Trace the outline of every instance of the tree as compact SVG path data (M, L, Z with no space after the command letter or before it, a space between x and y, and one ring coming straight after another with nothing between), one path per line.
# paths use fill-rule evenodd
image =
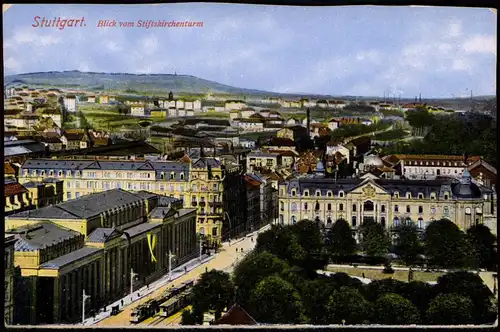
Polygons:
M237 265L234 271L234 282L237 287L237 296L239 303L245 307L248 304L251 292L254 289L255 285L263 279L274 274L280 274L286 269L288 269L288 264L271 253L265 252L257 252L249 255Z
M385 230L381 224L371 221L367 221L362 224L360 228L361 236L361 245L366 255L373 257L379 257L383 256L387 254L390 243L389 238Z
M351 255L356 252L356 240L354 239L350 225L343 219L340 219L335 222L333 226L329 231L327 235L327 239L326 244L327 249L330 254L335 257L343 257Z
M420 316L417 308L408 300L397 294L388 293L380 297L374 304L374 318L373 322L375 323L387 325L403 325L418 324L420 321Z
M485 285L480 276L474 273L463 271L448 273L438 278L438 281L435 287L437 293L448 294L453 293L469 297L473 303L472 316L476 324L489 323L494 321L496 315L492 315L493 306L492 302L493 298L493 294L486 285Z
M281 278L277 276L270 276L258 283L251 296L251 306L250 313L255 320L261 323L282 324L297 324L307 322L307 318L305 315L305 310L298 292L292 285Z
M302 261L297 261L298 265L304 269L307 274L315 275L316 270L324 267L327 263L327 258L324 246L324 241L319 222L308 220L301 220L293 225L289 226L292 233L297 240L300 247L304 250L305 254Z
M479 267L484 268L490 269L494 269L496 261L496 254L495 247L496 237L492 234L490 229L483 224L478 224L473 226L467 230L467 238L473 249L474 256L477 263Z
M217 270L212 270L202 274L200 279L193 288L193 307L195 312L205 312L209 310L214 310L216 319L220 317L223 310L234 302L234 286L228 273Z
M465 296L451 293L452 294L439 294L430 304L426 314L427 319L430 324L445 325L473 324L473 318L472 316L473 306L471 299Z
M328 277L323 278L321 277L314 280L306 281L301 292L300 293L306 313L309 318L311 323L315 325L320 325L329 324L327 309L327 304L330 297L335 288L333 284L330 281Z
M182 311L181 325L195 325L202 324L203 322L203 314L201 313L194 312L194 311L190 309L186 309Z
M292 265L302 265L306 258L307 254L300 244L297 237L289 226L273 226L271 229L263 233L259 234L255 249L258 252L268 251Z
M473 266L472 258L470 252L470 246L466 239L465 235L458 227L458 226L449 220L445 219L441 219L430 223L425 231L424 238L425 246L424 250L431 266L437 266L445 268L456 268Z
M419 254L423 253L423 249L419 239L419 234L416 225L412 222L405 222L400 225L396 228L395 253L404 261L407 266L410 266L414 264Z
M340 324L345 322L346 325L369 323L372 315L372 309L371 305L361 294L357 289L348 287L341 287L340 290L335 290L330 297L327 305L328 319L328 324Z
M400 290L399 294L412 302L418 309L422 319L424 317L428 308L429 304L436 295L436 291L433 286L425 282L417 281L413 281L404 284Z
M384 278L386 279L373 280L372 282L365 286L365 290L366 298L371 301L375 301L382 296L388 293L402 295L404 287L406 283L398 280L390 278Z

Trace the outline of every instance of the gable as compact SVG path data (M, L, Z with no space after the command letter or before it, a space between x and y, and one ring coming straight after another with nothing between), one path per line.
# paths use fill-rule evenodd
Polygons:
M155 170L151 163L149 162L145 162L143 165L138 168L138 170Z
M101 166L99 162L98 161L94 161L96 162L93 162L89 165L83 168L86 169L101 169Z
M377 184L371 179L367 179L360 184L349 192L349 194L354 195L359 195L363 197L368 199L370 198L374 198L378 195L391 195L386 190Z

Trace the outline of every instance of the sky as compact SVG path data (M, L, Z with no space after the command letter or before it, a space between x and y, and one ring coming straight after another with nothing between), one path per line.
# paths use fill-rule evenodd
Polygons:
M496 95L496 26L497 14L486 8L346 6L340 7L309 7L186 3L150 5L14 5L4 13L4 71L5 75L32 72L73 70L102 72L187 74L237 87L285 93L373 96L431 97L444 98L470 96L472 90L474 95ZM150 28L132 27L97 28L98 20L116 20L116 23L143 20L188 21L203 22L203 27L191 28ZM85 17L86 27L63 28L32 28L35 16L66 19Z

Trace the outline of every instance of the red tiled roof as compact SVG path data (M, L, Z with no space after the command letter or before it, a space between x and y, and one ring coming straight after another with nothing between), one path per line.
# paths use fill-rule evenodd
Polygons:
M214 325L258 325L254 318L249 315L246 311L237 304L235 304L228 310L229 311L216 321L215 320Z
M11 196L28 192L28 191L25 187L18 183L15 183L11 184L5 184L4 187L4 196L7 197Z

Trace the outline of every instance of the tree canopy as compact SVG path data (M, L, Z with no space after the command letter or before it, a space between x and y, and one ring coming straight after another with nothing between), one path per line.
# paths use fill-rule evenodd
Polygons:
M373 221L367 221L362 224L360 228L361 236L361 244L362 248L366 255L374 257L381 257L387 254L390 243L389 238L383 226L380 224Z
M305 314L305 310L298 292L290 283L277 276L271 276L264 279L258 283L252 293L250 301L251 305L250 313L255 320L261 323L282 324L296 324L308 322Z
M229 274L225 272L217 270L212 270L202 274L200 279L193 288L193 311L202 313L213 309L215 312L216 319L220 317L223 310L230 307L234 301L234 286Z
M423 253L423 248L420 241L419 237L419 233L416 225L412 222L405 222L396 227L396 232L395 245L394 249L396 254L404 261L407 266L413 265L416 261L419 254Z
M496 264L496 246L495 248L496 237L492 234L490 229L483 224L478 224L473 226L467 230L467 238L472 247L475 260L479 267L488 269L493 270Z
M375 323L389 325L403 325L418 324L420 321L420 317L418 309L408 300L397 294L387 293L376 300L374 304L374 317L373 322Z
M334 224L332 228L328 231L327 236L326 243L326 247L331 256L348 256L354 254L356 251L356 240L354 239L352 231L350 226L344 219L338 219Z
M327 308L328 316L328 320L330 324L341 324L343 323L347 325L369 323L372 315L372 306L361 294L357 289L348 287L342 287L338 290L335 290L328 300Z
M425 253L431 266L437 266L445 268L468 267L474 265L473 260L470 253L471 249L469 244L466 239L465 234L460 230L456 224L449 220L445 219L430 222L425 231Z
M426 314L427 319L429 324L446 325L473 324L473 318L472 316L473 306L471 299L466 296L450 293L452 294L439 294L430 304Z

